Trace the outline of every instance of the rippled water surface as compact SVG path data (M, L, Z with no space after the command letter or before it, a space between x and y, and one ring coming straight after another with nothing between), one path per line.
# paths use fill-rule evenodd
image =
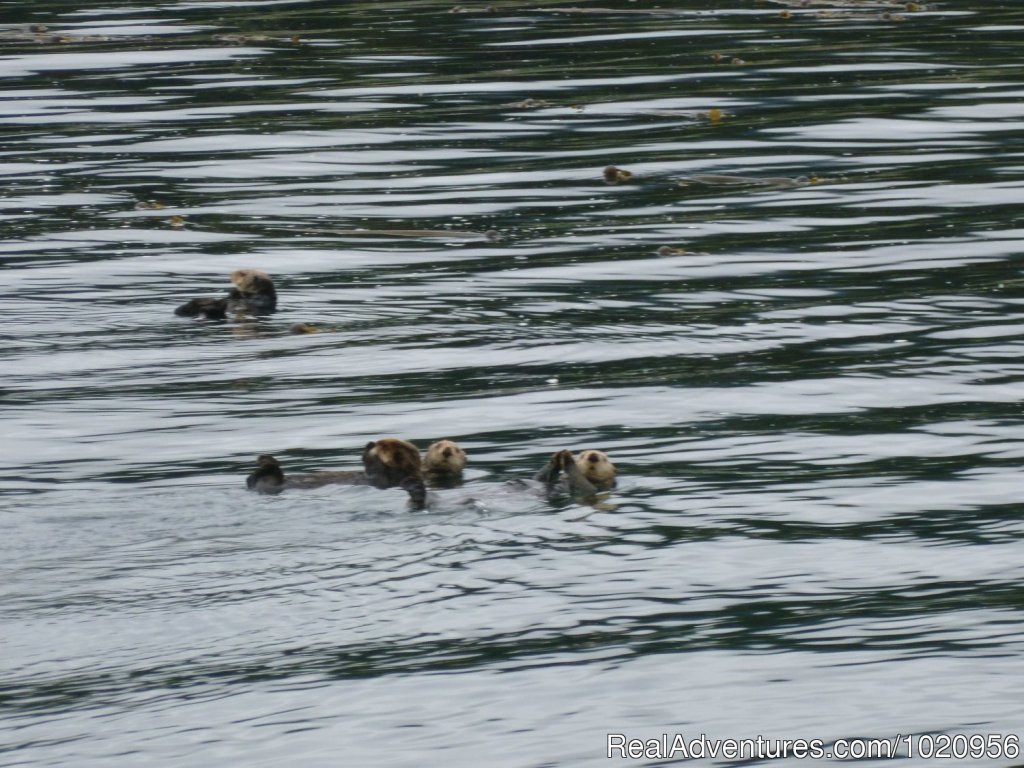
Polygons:
M823 739L931 734L1021 734L1024 625L1022 204L1024 196L1024 10L1014 3L716 2L493 3L264 1L73 4L44 0L7 11L0 35L3 470L0 476L0 764L15 766L590 766L605 763L606 736ZM409 511L402 491L338 486L265 497L246 493L243 481L258 453L275 453L290 471L356 467L366 441L391 434L417 442L455 438L471 456L465 487L436 491L428 511ZM526 492L507 480L531 476L555 450L605 448L619 467L620 487L591 504ZM175 317L172 309L190 297L222 294L240 266L272 273L282 299L276 314L214 322ZM317 324L320 334L290 335L297 322ZM1013 765L1014 755L957 764ZM664 764L651 755L610 764Z

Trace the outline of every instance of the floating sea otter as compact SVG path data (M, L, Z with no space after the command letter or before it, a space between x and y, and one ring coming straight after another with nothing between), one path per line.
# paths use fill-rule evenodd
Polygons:
M278 460L269 454L257 457L257 468L247 479L247 487L260 493L275 494L286 488L316 488L331 484L368 485L382 489L400 487L408 492L413 506L418 509L426 506L427 496L424 476L429 477L433 483L442 482L453 483L458 479L465 464L465 454L454 442L446 440L430 445L426 459L421 459L419 449L410 442L396 438L385 438L367 443L362 454L364 470L325 471L285 476Z
M258 314L269 313L276 309L277 296L273 281L266 273L255 269L240 269L231 273L230 278L234 286L224 298L200 298L192 299L174 310L177 316L193 317L202 316L207 319L224 319L228 312Z
M451 488L460 484L466 461L465 452L452 440L442 440L431 444L422 460L416 445L397 438L386 438L367 443L362 456L364 470L323 471L286 476L276 458L265 454L257 457L257 468L247 478L247 488L265 494L276 494L285 489L311 489L333 484L354 485L369 485L382 489L400 487L408 492L414 509L424 509L428 503L426 483L436 488ZM604 452L590 448L576 456L569 450L558 451L534 477L549 493L561 488L578 500L594 499L600 492L615 488L616 468ZM521 480L508 483L509 487L520 492L529 485Z
M546 466L535 475L535 479L544 483L551 489L562 481L565 487L573 497L585 499L595 497L599 492L609 490L615 487L615 466L604 451L588 449L575 456L568 449L556 452Z
M432 509L459 509L470 508L485 509L540 499L555 503L567 494L577 502L609 510L602 498L602 492L615 487L615 467L604 452L592 449L581 452L578 457L568 450L557 451L544 467L530 479L515 479L497 483L468 483L461 491L450 494L432 494L430 505Z

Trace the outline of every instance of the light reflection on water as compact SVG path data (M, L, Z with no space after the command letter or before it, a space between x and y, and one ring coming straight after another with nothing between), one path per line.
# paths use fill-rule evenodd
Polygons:
M4 468L0 483L4 738L12 764L369 765L589 765L603 757L606 732L826 739L928 732L1011 733L1023 719L1012 682L1021 652L1020 377L1019 168L1012 144L1021 122L1017 11L986 2L964 14L939 3L893 22L870 9L751 6L572 12L497 2L495 11L455 13L439 5L297 2L67 8L44 2L0 33L0 120L5 126L3 221ZM450 436L470 453L466 487L436 492L429 512L408 512L403 492L351 487L253 497L242 486L256 454L271 451L295 470L353 466L366 439L395 434L426 444ZM622 472L619 489L590 506L509 486L564 447L607 449ZM253 266L275 275L282 301L274 316L207 324L172 316L181 300L221 292L231 269ZM817 178L818 183L731 187L679 181L704 174ZM605 184L601 170L610 163L632 171L630 183ZM287 334L296 321L325 327L312 337Z

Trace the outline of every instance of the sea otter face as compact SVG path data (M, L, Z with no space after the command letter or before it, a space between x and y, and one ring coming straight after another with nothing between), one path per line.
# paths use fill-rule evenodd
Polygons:
M430 445L427 450L423 465L424 472L435 474L453 476L460 476L466 464L466 456L464 451L454 442L450 440L440 440Z
M385 438L367 443L362 457L366 473L371 484L378 488L388 488L400 485L410 478L422 479L421 458L418 448L410 442L395 438Z
M273 281L266 273L255 269L240 269L232 272L230 277L233 284L246 300L260 304L273 305L276 301L276 292Z
M594 449L590 449L581 452L575 459L576 466L592 484L600 488L611 488L615 482L616 469L605 452Z

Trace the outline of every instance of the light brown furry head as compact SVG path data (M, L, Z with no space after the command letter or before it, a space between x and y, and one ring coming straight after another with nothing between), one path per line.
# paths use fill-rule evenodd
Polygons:
M410 442L396 438L384 438L369 443L365 446L362 457L366 474L372 485L378 488L388 488L400 485L409 478L417 478L422 479L421 456L418 448Z
M254 269L239 269L231 273L230 278L235 287L230 298L244 300L249 311L273 311L276 307L276 290L272 279L264 272Z
M233 284L243 293L262 293L274 291L274 285L272 280L265 272L255 269L240 269L234 271L230 274L230 278Z
M465 453L456 443L450 440L445 439L433 443L428 447L423 462L423 469L424 473L434 478L442 478L456 480L460 478L467 461Z
M592 484L600 489L609 489L615 486L616 469L607 454L602 451L594 449L589 449L581 452L574 460L577 467Z

